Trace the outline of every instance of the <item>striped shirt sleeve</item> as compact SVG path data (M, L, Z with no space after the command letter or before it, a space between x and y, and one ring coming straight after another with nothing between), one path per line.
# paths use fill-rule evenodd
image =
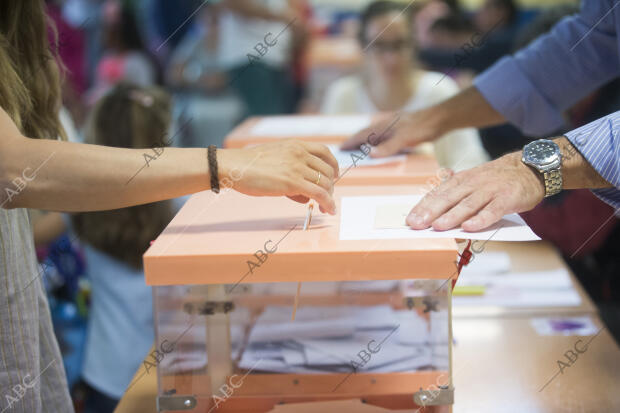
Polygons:
M607 203L614 207L617 216L620 216L620 110L597 120L565 134L565 135L575 147L600 175L607 181L616 188L597 189L593 191L597 196Z

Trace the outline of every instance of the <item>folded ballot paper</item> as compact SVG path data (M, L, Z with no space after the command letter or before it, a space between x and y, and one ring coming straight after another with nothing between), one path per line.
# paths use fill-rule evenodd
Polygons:
M340 240L404 239L427 238L457 238L479 240L508 241L532 241L540 239L517 214L506 215L499 222L480 232L466 232L460 228L444 231L436 231L431 228L424 230L413 230L405 222L406 217L412 208L422 199L421 195L393 195L391 196L366 196L342 197L341 206Z
M447 333L443 341L432 343L428 321L414 312L406 310L394 310L388 304L369 307L354 306L342 307L319 307L305 306L298 309L295 322L290 321L291 306L268 306L252 325L247 345L239 362L239 368L250 368L256 365L255 370L283 373L349 373L352 369L352 362L356 362L356 371L379 372L399 372L433 368L438 365L444 366L448 361L448 352L435 351L435 347L447 347ZM378 349L366 363L360 363L358 353L370 346L374 349Z

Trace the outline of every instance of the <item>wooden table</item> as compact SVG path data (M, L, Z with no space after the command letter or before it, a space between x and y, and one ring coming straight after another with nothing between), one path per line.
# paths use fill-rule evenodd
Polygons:
M579 337L539 336L530 324L531 317L545 315L590 315L598 326L603 326L596 313L596 308L571 273L571 277L582 300L581 306L572 308L515 310L501 309L490 311L483 317L460 313L459 308L454 308L453 330L456 341L453 351L455 396L454 413L513 412L523 413L574 412L607 412L620 411L620 349L605 328L597 336L585 337L577 346L580 350L591 339L587 350L569 367L559 374L558 359L570 365L564 354L569 350L573 350ZM556 251L548 243L512 243L490 242L484 251L505 251L509 253L515 271L549 270L565 265ZM136 374L132 386L116 409L116 413L156 413L157 382L155 369L150 369L148 375L142 366ZM548 385L549 380L557 374Z
M528 242L496 242L490 241L485 247L483 254L487 251L507 252L511 259L512 271L517 272L544 271L565 268L569 273L574 288L581 298L580 306L568 307L537 307L509 308L493 306L453 306L453 317L507 317L537 315L559 315L582 314L593 314L598 312L596 307L575 276L565 263L557 251L550 243L542 241Z
M573 349L580 337L540 336L535 332L528 317L510 318L455 319L453 323L454 335L457 342L453 349L454 365L453 377L455 388L454 413L475 413L490 412L513 413L596 412L620 412L620 350L607 330L602 330L598 336L586 337L576 346L580 349L593 338L586 351L579 356L572 366L565 368L541 391L547 382L559 372L558 360L571 364L564 357L565 352ZM594 314L595 324L602 326Z

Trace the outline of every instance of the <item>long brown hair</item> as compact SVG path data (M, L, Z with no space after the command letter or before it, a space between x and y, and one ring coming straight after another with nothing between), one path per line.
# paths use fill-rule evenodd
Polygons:
M168 143L166 138L170 123L171 111L171 102L169 96L163 91L155 87L141 88L126 84L119 84L98 102L92 112L87 126L86 139L87 143L108 146L130 148L143 148L146 155L155 157L161 151L165 151L164 145ZM150 242L157 237L173 217L172 208L169 201L148 204L115 210L76 214L72 216L73 225L79 237L97 249L137 269L142 268L142 255L148 247Z
M61 100L59 68L57 62L58 39L53 22L47 18L43 0L2 0L0 4L0 105L9 115L24 135L33 138L57 139L66 137L58 116ZM48 27L53 32L55 41L51 47L48 39Z

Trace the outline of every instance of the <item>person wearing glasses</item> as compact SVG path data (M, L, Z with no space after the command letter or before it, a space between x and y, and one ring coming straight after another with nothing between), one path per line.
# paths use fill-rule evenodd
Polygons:
M375 1L364 10L361 16L359 40L363 53L363 63L360 73L339 79L328 88L321 109L322 113L331 114L373 113L395 111L414 112L451 97L458 92L458 87L452 79L439 73L422 70L415 63L414 57L415 47L413 42L412 18L406 3L390 1ZM441 166L455 170L467 169L486 162L488 158L475 129L469 128L450 131L431 144L424 149L434 153Z

